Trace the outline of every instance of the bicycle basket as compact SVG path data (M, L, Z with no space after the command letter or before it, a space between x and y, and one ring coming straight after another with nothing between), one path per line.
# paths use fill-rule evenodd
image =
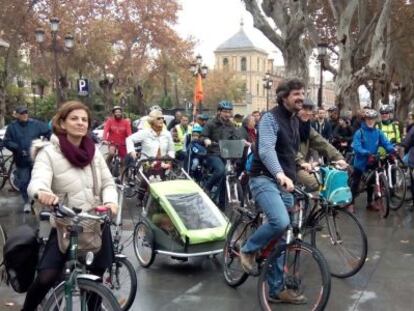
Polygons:
M220 140L219 143L220 152L220 156L224 159L237 159L242 158L244 147L244 140Z

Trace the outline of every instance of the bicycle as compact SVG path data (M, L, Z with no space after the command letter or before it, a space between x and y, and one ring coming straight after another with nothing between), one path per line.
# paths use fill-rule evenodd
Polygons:
M402 206L405 201L406 196L407 192L407 183L404 172L401 166L405 166L401 158L397 155L398 156L389 156L384 160L385 162L386 174L388 182L388 186L390 191L390 209L394 210L398 210Z
M108 288L99 282L101 277L90 274L85 274L85 267L78 263L78 235L82 231L81 220L92 220L100 222L109 222L107 215L98 216L86 213L77 208L72 209L60 204L53 207L55 217L70 218L74 224L69 227L70 240L67 253L68 257L65 265L64 274L64 281L50 291L43 305L43 310L102 310L100 309L117 311L121 309L116 299ZM93 253L88 252L85 259L86 267L93 263Z
M16 168L14 162L13 155L4 155L3 151L4 145L3 141L1 139L0 142L0 190L4 187L7 181L9 181L9 183L13 190L18 191L19 191L19 189L16 183Z
M119 199L118 206L119 206L117 215L114 221L112 222L111 227L113 234L113 242L115 257L111 267L105 271L103 278L103 284L110 289L116 298L120 306L123 311L128 310L132 305L135 299L137 290L137 278L135 270L132 264L124 254L122 254L123 246L121 243L122 233L122 212L124 187L118 180L116 184L118 189Z
M277 260L283 260L283 264L279 268L283 276L283 289L291 289L307 297L307 304L294 306L308 310L311 305L313 310L323 310L327 303L330 295L331 281L328 265L321 252L311 245L303 241L304 224L306 224L305 209L299 209L291 215L291 223L285 234L285 243L280 242L284 239L273 240L260 252L256 260L258 269L254 276L259 276L258 285L258 296L262 310L273 310L269 301L267 279L269 273L273 273L273 269L281 263ZM224 277L227 283L233 287L239 286L246 281L249 275L241 268L240 259L240 249L248 238L263 222L263 213L249 210L243 207L236 207L239 216L231 226L224 247ZM294 192L296 200L306 202L306 206L313 197L296 187ZM281 309L281 304L276 304L274 308Z
M372 163L369 167L368 171L364 172L362 176L360 184L358 189L357 194L359 194L367 190L367 188L371 186L372 181L374 181L373 185L374 189L373 193L374 199L378 204L380 217L384 218L388 217L390 209L390 198L391 198L389 185L387 175L385 161L381 159L377 156L370 156L373 158ZM352 174L351 179L350 184L352 184Z
M112 176L116 178L120 176L121 172L121 160L119 156L119 146L120 145L109 142L102 142L102 144L108 144L108 152L110 148L114 147L114 154L112 155L108 154L107 159L107 164Z
M6 242L7 238L6 232L1 224L0 225L0 268L3 264L4 258L4 246Z

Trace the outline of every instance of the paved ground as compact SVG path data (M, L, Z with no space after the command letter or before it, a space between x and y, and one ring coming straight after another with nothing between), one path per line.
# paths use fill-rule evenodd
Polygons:
M369 249L368 260L360 272L355 276L346 280L333 279L331 295L327 310L344 311L358 310L362 311L375 310L414 310L413 300L414 286L414 225L411 212L404 208L397 212L392 212L388 220L380 220L376 214L360 208L356 213L368 234ZM217 261L204 258L183 263L159 255L149 269L140 268L130 246L125 250L135 267L138 278L138 293L132 309L136 311L174 310L221 311L233 310L242 311L258 310L256 294L256 279L251 278L238 289L232 289L224 283L221 270L221 257ZM36 224L34 216L22 214L21 199L14 193L5 190L0 191L0 223L10 230L20 224L25 223ZM0 310L18 310L24 299L24 295L15 294L11 289L0 285ZM133 202L127 202L128 207L124 215L128 228L137 217ZM14 304L12 308L5 304L10 302ZM126 236L132 232L127 230Z

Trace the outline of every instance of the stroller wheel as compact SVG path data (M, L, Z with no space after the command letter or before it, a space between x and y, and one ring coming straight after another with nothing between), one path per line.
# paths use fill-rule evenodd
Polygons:
M135 254L141 266L146 268L150 266L153 262L155 258L154 247L154 235L149 225L144 221L139 221L136 225L134 229L133 241Z

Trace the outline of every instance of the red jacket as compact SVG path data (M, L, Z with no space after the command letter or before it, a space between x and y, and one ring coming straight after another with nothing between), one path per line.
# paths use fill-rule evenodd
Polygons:
M113 144L116 144L120 146L126 146L126 138L132 134L130 120L128 119L122 119L118 120L113 118L109 118L105 123L104 128L103 139Z

